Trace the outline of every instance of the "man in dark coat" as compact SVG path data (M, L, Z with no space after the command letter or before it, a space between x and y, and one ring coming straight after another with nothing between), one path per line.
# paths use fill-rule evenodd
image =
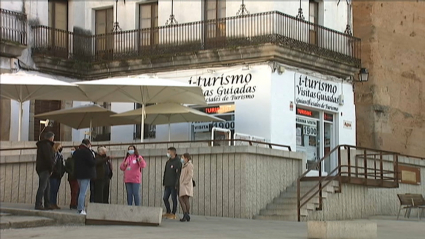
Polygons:
M175 215L177 210L177 191L179 179L182 167L181 159L177 155L176 149L173 147L169 147L167 153L168 160L166 163L163 179L164 192L163 199L166 209L166 213L162 216L171 219L176 219ZM169 200L170 195L172 196L173 207L171 211Z
M54 165L54 152L53 148L54 142L54 135L51 131L44 134L44 139L36 143L37 147L36 166L36 171L38 175L39 179L39 185L36 196L35 209L38 210L51 210L52 208L50 204L49 198L50 192L50 187L49 178L52 173ZM43 208L42 200L44 196L44 206Z
M84 139L78 149L74 152L73 156L75 161L74 163L75 171L75 176L78 182L80 190L78 200L78 204L77 208L79 213L83 215L86 215L85 208L85 199L88 188L90 184L90 180L96 178L95 160L95 156L91 148L91 144L88 139Z

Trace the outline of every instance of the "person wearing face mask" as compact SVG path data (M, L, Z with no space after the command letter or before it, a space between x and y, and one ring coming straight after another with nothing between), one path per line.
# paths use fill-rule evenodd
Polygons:
M183 164L179 180L179 199L184 215L182 219L180 219L181 222L190 221L190 217L189 213L190 209L190 205L189 198L194 196L193 195L193 166L190 154L188 153L184 153L181 161Z
M90 180L95 178L96 176L95 161L94 154L91 149L91 143L89 139L84 139L78 149L74 152L73 157L75 161L75 176L78 182L79 186L79 192L77 209L79 214L86 215L85 206L85 200L87 192L90 182Z
M53 149L55 153L54 164L53 171L50 177L50 197L51 207L54 209L60 209L57 204L57 195L60 187L61 181L62 178L65 172L62 151L62 146L60 143L56 143L53 145Z
M142 169L146 167L146 163L144 159L138 152L135 146L131 144L128 149L126 156L120 166L120 168L124 173L124 180L126 188L127 194L127 201L128 205L133 205L133 199L136 206L141 205L141 199L139 190L142 177Z
M68 175L68 181L70 186L71 196L70 205L70 209L77 209L77 203L79 188L78 182L75 176L74 168L75 168L73 155L76 149L76 147L72 147L71 149L71 153L70 157L67 158L65 162L65 170Z
M167 156L168 160L165 167L163 179L164 193L163 199L166 209L166 213L162 216L169 219L176 219L177 203L177 193L179 181L179 178L182 166L181 159L177 155L175 147L170 147L167 152ZM171 210L169 201L170 195L173 203L173 209Z

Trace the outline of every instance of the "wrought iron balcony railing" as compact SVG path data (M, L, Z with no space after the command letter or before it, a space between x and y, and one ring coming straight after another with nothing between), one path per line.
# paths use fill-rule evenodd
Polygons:
M242 46L255 46L268 43L290 48L306 53L354 65L360 67L360 52L361 40L352 36L278 12L274 11L262 13L231 17L214 20L202 21L150 28L115 32L99 35L85 35L51 28L44 26L34 26L34 42L33 53L53 56L61 58L95 62L139 58L153 57L161 55L197 52L201 50L229 48L234 48Z
M7 41L21 44L22 45L27 45L27 15L19 12L10 11L5 9L0 9L0 30L1 34L0 37L2 41Z

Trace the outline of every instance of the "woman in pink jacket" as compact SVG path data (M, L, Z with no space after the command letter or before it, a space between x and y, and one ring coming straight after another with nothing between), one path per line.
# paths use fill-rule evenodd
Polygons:
M128 205L133 205L133 197L134 199L135 206L139 206L141 201L139 192L140 186L141 181L142 169L146 167L146 163L142 156L140 156L135 146L133 145L128 147L128 151L125 158L121 164L120 167L121 170L124 171L124 180L126 188L127 194L127 199Z

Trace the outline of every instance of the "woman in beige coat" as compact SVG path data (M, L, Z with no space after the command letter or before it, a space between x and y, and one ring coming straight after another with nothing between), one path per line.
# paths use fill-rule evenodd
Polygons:
M190 217L189 213L190 209L190 205L189 198L194 196L193 195L193 166L190 155L186 153L181 157L183 165L180 176L179 183L179 199L184 215L182 219L180 219L181 222L190 221Z

